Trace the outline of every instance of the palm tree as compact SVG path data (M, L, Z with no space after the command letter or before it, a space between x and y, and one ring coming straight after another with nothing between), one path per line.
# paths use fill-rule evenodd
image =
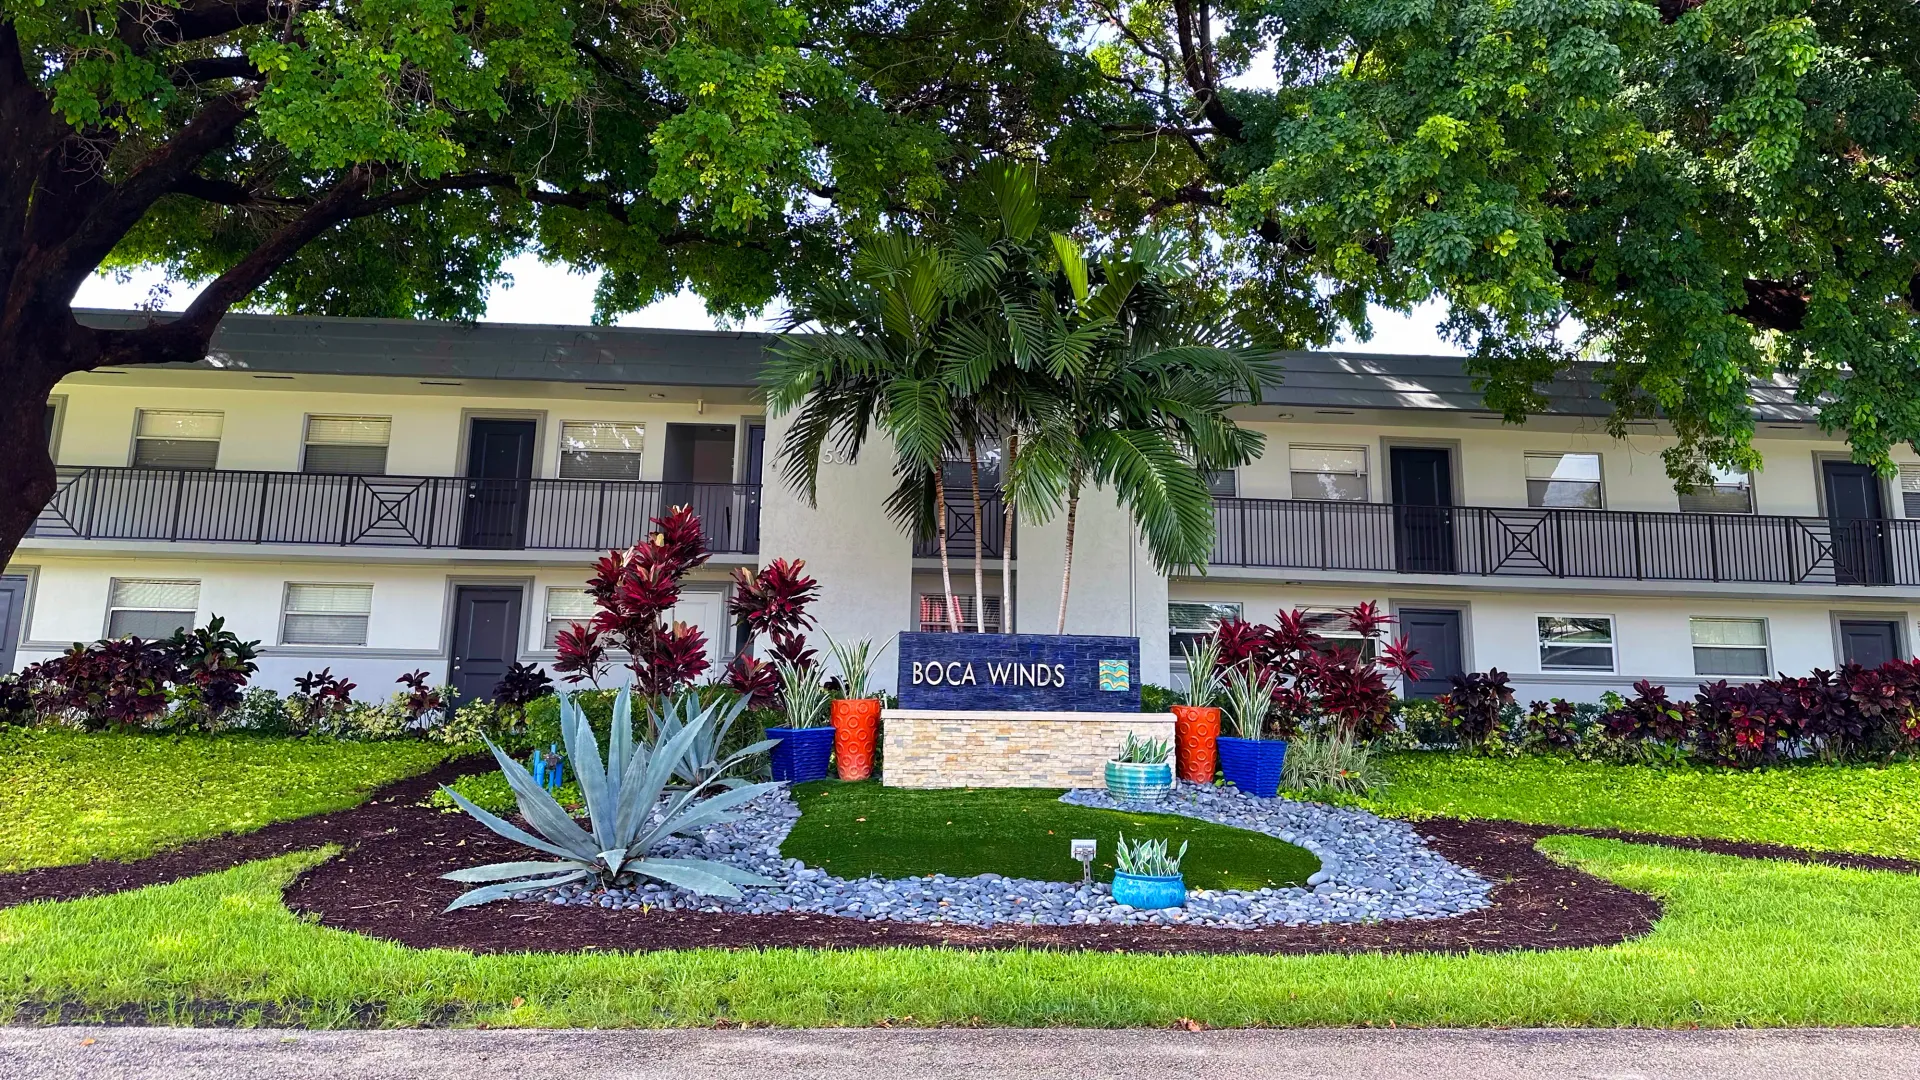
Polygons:
M1026 430L1008 473L1008 488L1029 518L1045 519L1065 504L1065 553L1056 631L1064 634L1080 497L1087 485L1112 486L1137 523L1155 564L1164 572L1206 564L1214 539L1214 517L1206 473L1245 464L1258 456L1264 437L1237 426L1227 414L1236 405L1260 402L1261 382L1274 374L1268 357L1239 341L1218 321L1203 326L1177 301L1170 285L1178 270L1151 239L1093 265L1082 247L1069 236L1052 236L1055 261L1019 315L1044 358L1045 390L1028 396Z

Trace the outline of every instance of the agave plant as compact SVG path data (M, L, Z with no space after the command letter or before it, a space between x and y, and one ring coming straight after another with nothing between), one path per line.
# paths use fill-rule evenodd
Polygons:
M651 850L670 835L691 833L735 818L731 810L780 785L769 783L739 786L713 795L718 780L688 786L661 798L690 750L716 718L713 712L702 712L652 748L634 740L629 690L623 689L616 698L611 735L604 759L587 717L570 694L561 694L561 729L566 754L587 809L589 828L583 829L523 766L488 741L532 833L476 806L451 788L442 787L455 804L502 837L554 857L556 861L515 861L471 868L442 875L447 880L482 885L453 900L448 911L493 901L523 891L544 889L594 878L610 886L645 877L705 895L739 898L739 887L776 884L759 875L709 859L652 857Z
M656 746L667 744L683 730L693 728L699 732L674 772L675 778L682 783L695 786L710 785L736 789L749 781L729 773L753 756L767 752L778 741L764 739L730 753L724 751L734 723L747 711L751 701L747 695L735 695L728 701L716 701L702 706L698 692L689 689L667 698L653 718Z

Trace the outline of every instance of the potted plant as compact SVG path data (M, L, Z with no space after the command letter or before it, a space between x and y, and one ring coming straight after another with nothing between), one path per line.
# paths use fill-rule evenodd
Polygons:
M835 731L824 725L828 709L827 693L815 668L781 661L776 664L785 703L786 723L782 726L765 728L767 739L776 740L770 751L773 780L800 783L826 778Z
M1203 643L1187 645L1183 650L1188 678L1183 703L1172 706L1175 722L1176 769L1179 778L1196 783L1210 783L1214 777L1217 761L1216 743L1221 729L1221 710L1214 704L1219 695L1219 665L1221 650L1219 639L1210 636Z
M1105 783L1107 791L1115 798L1124 801L1155 801L1165 796L1171 789L1173 782L1173 770L1169 759L1171 748L1165 740L1143 740L1129 731L1118 756L1107 761L1105 767Z
M1117 843L1112 891L1113 901L1138 909L1158 909L1183 906L1186 896L1180 865L1189 846L1184 841L1178 853L1169 855L1166 840L1141 840L1131 844L1121 835Z
M865 780L871 776L882 702L869 694L867 683L871 673L871 641L860 638L843 644L828 635L828 645L840 670L840 693L831 703L831 721L834 732L833 749L840 779L844 781Z
M1235 736L1220 736L1217 741L1221 771L1241 792L1261 797L1272 797L1278 792L1287 746L1285 740L1264 738L1267 717L1270 711L1277 680L1275 676L1248 664L1235 671L1226 681L1224 699L1226 716Z

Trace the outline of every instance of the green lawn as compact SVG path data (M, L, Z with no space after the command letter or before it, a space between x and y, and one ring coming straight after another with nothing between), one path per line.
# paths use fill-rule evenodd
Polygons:
M1385 759L1391 783L1384 793L1352 801L1387 816L1486 818L1772 843L1806 848L1920 858L1920 763L1908 762L1879 767L1806 765L1757 771L1652 768L1573 762L1541 757L1491 759L1456 753L1405 753Z
M1116 838L1123 833L1133 839L1167 839L1176 851L1184 840L1191 845L1181 868L1190 889L1250 889L1303 883L1320 865L1309 851L1264 835L1179 816L1098 810L1062 804L1057 789L962 789L925 791L883 787L875 782L852 784L824 781L797 786L794 794L803 812L781 852L849 878L871 875L898 878L944 873L958 878L991 872L1013 877L1063 881L1079 881L1082 868L1069 856L1069 840L1090 837L1099 842L1096 878L1110 881Z
M59 730L9 729L0 734L0 872L81 862L94 858L130 860L169 846L224 833L251 831L269 823L352 806L380 785L422 772L450 756L448 747L418 742L357 743L245 736L88 734Z
M433 1021L541 1026L704 1025L720 1020L787 1025L941 1024L1163 1026L1185 1016L1213 1025L1737 1026L1913 1024L1920 1021L1920 877L1735 858L1563 836L1544 845L1588 871L1664 899L1667 913L1652 934L1618 946L1538 953L1240 957L938 949L474 955L404 947L318 927L289 913L278 900L281 887L316 855L294 855L134 893L0 911L0 1023L15 1002L68 1003L96 1015L140 1003L156 1018L256 1020L269 1007L278 1021L343 1026L375 1021L396 1026ZM221 1003L215 1016L190 1011L196 1003Z

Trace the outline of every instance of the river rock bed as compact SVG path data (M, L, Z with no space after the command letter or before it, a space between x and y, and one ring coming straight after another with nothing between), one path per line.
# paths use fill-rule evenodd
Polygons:
M630 910L665 909L759 914L795 912L868 920L991 927L1006 924L1071 925L1098 924L1195 925L1237 929L1445 917L1487 906L1490 883L1429 850L1410 826L1359 811L1285 799L1260 799L1233 790L1183 783L1166 799L1152 804L1119 804L1102 790L1068 791L1062 801L1087 807L1177 814L1265 833L1313 852L1323 863L1305 887L1189 891L1185 908L1146 911L1113 902L1108 885L1009 878L990 873L963 879L940 875L898 879L844 879L780 856L779 848L801 813L787 791L772 792L744 806L736 820L667 843L658 855L716 859L775 880L775 887L745 888L739 900L703 897L652 881L619 890L580 885L516 894L518 900Z

